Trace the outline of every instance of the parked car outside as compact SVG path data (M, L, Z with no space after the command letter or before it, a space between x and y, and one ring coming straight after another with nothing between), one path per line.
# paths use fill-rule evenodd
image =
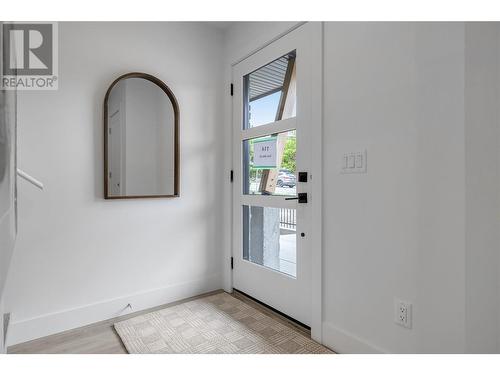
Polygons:
M280 169L278 176L277 185L277 186L282 187L288 187L292 188L296 186L296 178L294 174L290 171L285 169Z

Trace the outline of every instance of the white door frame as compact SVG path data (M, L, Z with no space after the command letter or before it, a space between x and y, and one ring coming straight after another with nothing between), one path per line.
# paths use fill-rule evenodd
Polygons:
M322 174L323 168L322 164L323 104L323 22L309 22L299 24L277 37L272 39L267 43L256 50L251 51L246 56L231 64L231 78L233 67L240 62L296 29L303 28L309 28L312 35L311 42L312 61L316 65L312 75L311 112L311 141L314 146L311 151L311 159L310 173L313 182L309 200L311 207L311 221L310 225L311 245L311 286L311 336L316 342L322 343L322 257ZM240 129L235 129L232 114L233 104L231 100L231 119L230 123L231 129L230 145L229 149L232 150L233 146L234 133ZM231 217L231 257L233 255L233 243L234 223ZM230 199L231 215L233 211L233 198L231 189ZM231 271L231 289L233 284Z

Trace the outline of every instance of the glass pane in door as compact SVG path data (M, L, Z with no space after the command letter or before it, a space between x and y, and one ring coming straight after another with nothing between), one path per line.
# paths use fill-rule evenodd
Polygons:
M283 273L296 278L296 209L282 208L251 206L244 205L243 210L243 259L251 262Z
M289 118L294 117L296 110L296 96L295 61L296 53L293 51L246 75L244 77L244 114L243 129L247 129Z
M296 196L296 132L294 130L279 134L251 139L243 141L243 194L249 194Z

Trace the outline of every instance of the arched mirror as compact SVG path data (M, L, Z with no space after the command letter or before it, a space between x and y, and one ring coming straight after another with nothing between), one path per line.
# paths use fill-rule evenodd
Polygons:
M104 140L105 154L104 163L105 199L111 199L162 197L179 197L179 110L176 98L170 89L159 78L143 73L129 73L120 77L113 82L107 91L104 102Z

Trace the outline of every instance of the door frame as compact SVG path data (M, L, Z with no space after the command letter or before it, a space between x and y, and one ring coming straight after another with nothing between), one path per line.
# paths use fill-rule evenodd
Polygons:
M231 82L233 82L233 70L234 66L293 31L301 29L311 33L311 48L314 67L311 77L313 89L311 95L311 144L315 145L311 148L310 163L311 161L310 171L312 186L310 191L311 217L310 229L311 263L311 338L322 344L322 302L323 298L322 285L322 260L323 256L322 237L323 228L322 213L322 174L323 168L322 145L323 123L323 22L307 22L298 24L262 45L231 64L230 69ZM229 256L234 257L239 249L233 249L234 222L233 217L233 195L231 186L229 195L230 219L231 226ZM231 156L231 169L234 170L233 159L233 146L234 133L239 130L234 128L233 107L232 96L230 104L230 145L228 149ZM229 278L231 291L233 286L232 270Z

